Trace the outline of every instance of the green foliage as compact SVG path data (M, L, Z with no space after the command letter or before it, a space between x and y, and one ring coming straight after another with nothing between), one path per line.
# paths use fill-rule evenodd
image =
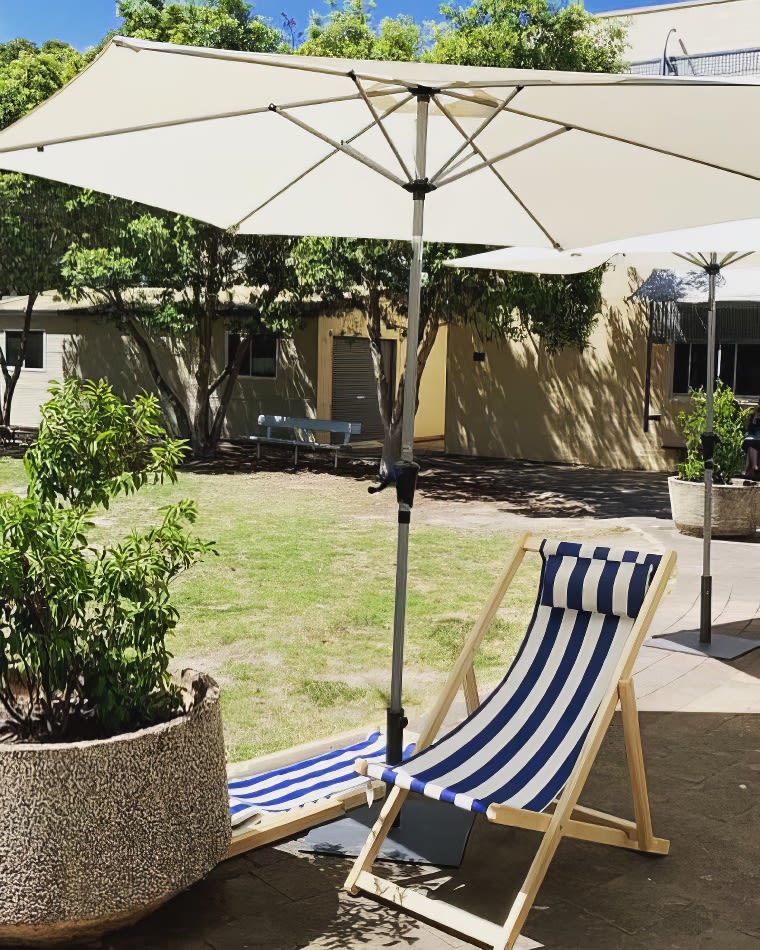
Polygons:
M86 58L71 46L56 40L51 40L38 47L26 40L16 39L0 46L0 128L7 126L49 97L73 77L84 64Z
M23 362L23 355L32 320L32 313L38 294L60 284L60 262L76 221L70 201L76 190L54 182L13 173L0 173L0 294L28 295L27 309L16 364L9 367L4 351L0 348L0 367L4 385L0 423L10 425L13 396ZM84 62L84 57L71 47L58 41L50 41L38 47L22 38L0 45L0 128L10 124L51 95L76 74Z
M427 58L435 62L480 66L496 66L521 68L616 72L622 68L625 35L622 26L598 20L584 10L582 4L555 5L547 0L474 0L467 7L445 4L441 8L445 23L434 26L434 42Z
M297 52L305 55L407 61L419 59L422 49L422 32L420 27L410 16L400 15L394 18L384 18L376 30L372 22L371 12L374 4L363 0L344 0L343 5L333 4L325 17L313 12L306 33L306 40Z
M175 627L179 616L169 597L169 581L191 566L210 545L186 534L185 526L196 521L196 506L186 499L163 509L162 523L143 532L133 531L106 547L89 544L91 508L106 508L116 495L133 493L146 484L173 478L182 447L168 438L158 423L158 407L154 396L138 396L128 405L121 404L105 383L71 381L56 389L43 410L39 439L27 454L28 491L25 499L11 493L0 496L0 701L7 717L3 732L23 741L59 741L111 735L170 719L182 711L181 695L169 676L166 637Z
M730 387L719 381L714 392L714 417L713 430L718 438L714 454L714 481L718 484L729 484L731 479L742 475L745 465L745 454L743 450L746 422L751 410L742 409L738 404ZM678 413L678 422L685 439L687 451L686 461L678 466L679 477L684 480L697 482L704 480L704 463L702 459L701 436L706 429L707 408L705 390L701 389L690 389L692 409Z
M490 299L497 304L484 314L486 335L506 339L519 340L534 334L541 338L548 353L555 353L568 346L583 349L587 343L602 307L601 283L604 267L575 275L541 275L495 272L489 273Z
M203 0L199 2L172 2L168 0L119 0L118 13L123 19L121 34L154 41L245 51L277 52L283 49L282 32L262 18L252 14L252 5L242 0Z
M55 182L14 173L2 173L0 177L0 292L22 295L38 294L60 284L60 264L76 224L76 217L71 202L76 190Z
M67 504L79 509L108 508L110 499L121 493L132 494L148 482L176 481L175 468L183 459L183 442L167 439L160 423L160 410L157 398L149 394L138 396L128 405L120 400L105 381L80 381L71 379L62 384L53 383L50 390L53 398L41 408L41 423L38 438L26 453L24 463L29 479L30 494L47 503L59 506Z

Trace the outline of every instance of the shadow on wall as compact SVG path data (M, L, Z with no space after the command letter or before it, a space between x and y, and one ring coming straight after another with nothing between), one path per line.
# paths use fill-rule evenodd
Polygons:
M62 362L64 377L77 376L86 379L106 378L121 399L129 399L141 391L158 393L145 361L136 345L128 335L122 333L114 322L95 317L77 319L77 331L63 341ZM171 349L164 341L154 341L152 349L162 373L176 391L183 391L192 380L186 368L195 365L195 351L186 341L172 341ZM175 433L179 432L178 422L169 401L160 398L168 428ZM194 406L190 405L189 410L192 414Z
M645 383L647 326L645 305L625 302L626 298L640 283L633 274L616 274L604 296L618 303L606 304L585 352L566 349L552 357L537 337L515 344L492 341L483 345L472 328L452 327L449 355L446 415L447 423L447 450L466 454L584 464L613 469L669 469L672 461L662 452L662 444L672 441L668 404L661 394L667 393L668 347L654 346L652 370L652 413L663 413L662 423L651 423L649 433L643 433L643 407ZM472 352L485 350L485 361L475 363Z
M277 378L239 377L228 411L225 432L225 438L244 438L259 431L258 414L275 414L299 417L316 416L317 393L316 380L317 376L316 319L313 324L297 334L295 338L280 338L278 349Z

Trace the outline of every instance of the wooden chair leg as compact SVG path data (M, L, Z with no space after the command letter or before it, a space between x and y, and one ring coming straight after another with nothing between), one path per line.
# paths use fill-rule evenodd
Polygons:
M471 715L477 710L480 705L480 701L476 678L473 665L468 668L463 681L463 689L468 716Z
M498 941L494 943L493 950L512 950L518 940L520 933L562 837L561 825L558 821L553 820L551 826L544 835L541 844L504 924Z
M634 685L631 677L619 681L618 692L620 697L626 755L631 784L635 819L637 828L638 844L641 850L653 850L654 839L640 731Z
M344 889L353 894L358 894L357 879L362 872L370 870L384 841L409 793L406 789L394 786L388 795L378 818L369 835L348 876L344 885Z

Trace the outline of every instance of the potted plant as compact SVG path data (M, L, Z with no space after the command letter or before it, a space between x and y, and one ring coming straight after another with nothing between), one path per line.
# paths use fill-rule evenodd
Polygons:
M223 739L217 686L207 677L186 672L179 683L170 676L166 638L179 619L169 595L169 582L211 547L185 530L197 517L194 502L184 500L163 510L161 523L102 546L90 541L93 513L105 510L116 495L135 492L148 483L176 478L174 470L182 455L182 442L169 439L160 424L156 397L143 394L125 405L104 382L70 381L53 388L53 398L43 408L39 437L26 453L27 494L0 494L0 827L0 943L17 945L70 944L137 919L206 874L224 856L230 837Z
M713 429L717 437L714 455L712 505L712 534L717 537L736 537L753 535L757 527L758 483L745 483L742 477L745 466L745 456L743 446L748 411L738 405L730 388L719 381L714 392L714 418ZM669 478L669 490L672 514L677 529L684 534L701 537L703 533L704 513L704 462L702 456L701 436L706 427L706 395L702 389L690 390L691 409L679 413L678 422L685 439L687 454L686 460L678 466L678 474Z

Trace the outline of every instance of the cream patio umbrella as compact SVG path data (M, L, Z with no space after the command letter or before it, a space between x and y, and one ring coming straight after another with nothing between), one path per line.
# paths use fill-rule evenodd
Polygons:
M702 440L702 450L705 463L702 572L700 596L700 625L698 639L688 632L684 635L668 635L667 646L657 638L651 641L653 645L701 652L723 659L734 659L760 646L759 642L729 635L712 633L712 576L711 561L713 458L716 437L713 431L715 367L717 310L716 281L725 268L759 267L760 256L760 219L747 219L709 226L649 235L616 242L563 251L510 247L449 261L450 266L549 274L572 274L592 269L606 263L619 263L644 271L665 269L682 273L700 271L707 275L708 318L707 323L706 422ZM692 288L689 294L691 300L700 295ZM733 250L706 251L707 247ZM742 299L747 299L748 293L744 287Z
M745 118L760 113L760 86L750 82L533 71L376 61L356 61L222 51L115 37L93 63L49 100L0 134L0 168L33 174L135 200L246 233L323 235L411 240L413 248L409 291L408 340L417 341L424 240L563 248L760 213L760 125ZM396 470L399 520L391 693L388 721L389 760L400 760L403 711L401 702L409 527L416 472L412 450L416 387L416 346L408 347L400 461Z

